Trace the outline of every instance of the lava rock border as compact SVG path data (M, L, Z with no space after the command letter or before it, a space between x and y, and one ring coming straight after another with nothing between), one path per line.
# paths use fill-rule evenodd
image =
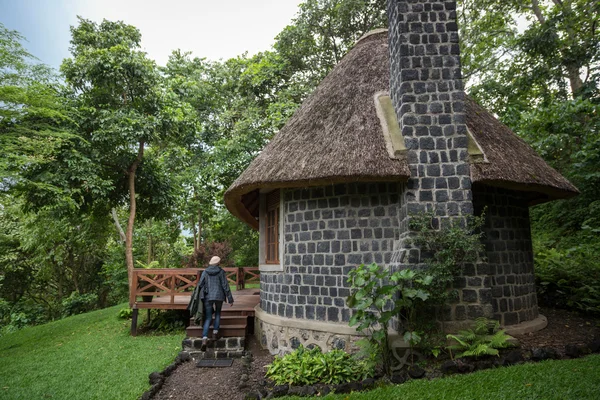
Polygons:
M425 370L417 365L401 371L389 378L371 378L356 382L351 382L335 385L319 384L302 386L280 385L274 385L268 381L264 381L263 388L246 393L244 400L258 400L275 398L290 395L301 397L324 396L330 393L342 394L373 389L381 382L390 382L394 384L401 384L409 380L422 379L433 379L449 375L470 373L476 371L533 362L537 362L552 359L573 359L595 353L600 353L600 339L596 339L585 345L567 345L563 354L553 347L540 347L529 350L513 349L508 349L502 352L500 357L494 358L490 356L482 358L478 360L465 358L460 358L446 361L431 369Z

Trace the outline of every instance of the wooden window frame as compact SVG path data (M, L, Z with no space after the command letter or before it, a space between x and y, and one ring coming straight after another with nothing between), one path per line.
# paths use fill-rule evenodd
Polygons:
M280 264L280 256L279 252L280 242L280 190L276 190L266 194L265 221L265 233L264 244L265 264L272 265Z

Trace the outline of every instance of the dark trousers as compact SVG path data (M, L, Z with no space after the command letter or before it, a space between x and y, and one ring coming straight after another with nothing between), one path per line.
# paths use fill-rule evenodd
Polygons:
M214 312L215 319L214 321L213 330L218 331L220 324L220 318L223 301L218 301L214 300L210 301L206 300L204 302L205 319L203 329L203 337L207 337Z

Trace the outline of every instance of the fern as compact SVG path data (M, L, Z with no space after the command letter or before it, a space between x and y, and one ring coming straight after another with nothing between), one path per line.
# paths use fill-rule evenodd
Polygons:
M498 321L491 321L485 318L479 318L475 321L473 329L459 331L457 335L448 334L447 338L455 341L457 343L447 346L452 356L452 351L457 351L457 357L473 357L477 358L481 356L492 355L499 356L498 349L505 348L512 346L510 342L511 337L507 335L503 330L499 330L499 325Z

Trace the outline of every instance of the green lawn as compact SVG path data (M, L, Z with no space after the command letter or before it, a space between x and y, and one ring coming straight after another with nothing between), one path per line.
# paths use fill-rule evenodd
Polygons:
M430 381L422 380L409 382L402 385L390 385L367 392L339 395L329 395L321 398L331 400L364 400L397 399L424 400L469 400L473 399L494 400L504 399L509 400L535 399L546 400L565 400L600 399L600 355L592 355L581 359L532 363L511 367L488 370L461 376L456 376ZM288 400L302 399L298 397L284 397Z
M28 328L0 338L0 399L136 399L149 388L148 373L159 371L172 362L179 351L183 333L155 336L129 337L130 321L118 320L116 314L124 305L73 317L36 327ZM600 391L600 354L576 360L552 361L484 371L472 374L429 381L413 381L403 385L382 387L369 392L323 397L330 400L423 399L483 399L487 400L554 399L598 399Z
M174 360L180 350L184 333L131 337L129 333L130 321L117 319L117 311L127 305L122 305L68 318L44 325L28 328L0 338L0 399L109 399L136 399L149 388L148 375L154 371L160 371Z

